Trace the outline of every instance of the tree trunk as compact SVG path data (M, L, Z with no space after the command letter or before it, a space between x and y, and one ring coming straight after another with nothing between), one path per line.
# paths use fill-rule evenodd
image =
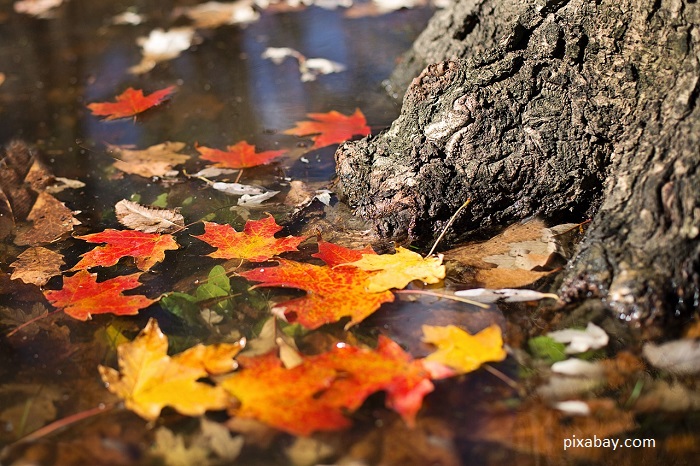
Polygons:
M418 69L431 62L408 86L399 118L382 134L342 145L337 152L337 190L360 215L372 219L381 233L395 238L427 241L435 237L466 198L472 198L471 210L457 219L451 239L536 215L559 220L594 219L559 292L568 300L598 297L623 318L635 320L696 310L700 296L700 111L696 105L700 88L700 6L695 1L669 0L458 0L449 8L436 15L392 78L398 85Z

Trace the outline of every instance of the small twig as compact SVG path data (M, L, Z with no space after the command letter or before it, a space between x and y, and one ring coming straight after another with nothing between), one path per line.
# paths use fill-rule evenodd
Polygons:
M419 294L442 298L465 303L469 304L485 309L489 309L488 305L453 295L449 294L445 294L423 290L394 290L394 293L407 294Z
M499 370L488 364L483 364L482 367L493 375L498 378L505 383L510 387L517 391L520 388L516 381L515 381Z
M68 426L77 422L110 410L116 406L116 403L112 403L108 404L103 404L97 407L86 410L69 416L55 421L18 440L18 442L34 441L46 436L57 430Z
M470 204L471 199L467 199L451 217L446 225L443 229L438 238L437 238L427 256L431 256L435 250L437 246L456 219L460 212Z
M11 331L5 336L10 337L12 336L27 326L37 321L50 316L61 311L59 308L58 310L52 311L29 320L29 321L25 322L17 327Z

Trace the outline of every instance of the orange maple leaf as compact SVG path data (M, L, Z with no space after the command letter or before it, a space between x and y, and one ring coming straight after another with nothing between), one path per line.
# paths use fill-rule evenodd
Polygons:
M295 127L284 131L284 134L288 134L303 137L309 135L314 142L312 149L316 149L330 145L344 142L355 135L368 136L372 130L367 126L365 117L359 109L356 109L353 115L347 116L335 111L331 111L327 113L311 113L306 116L316 121L303 121L297 122Z
M116 102L108 102L92 103L87 106L95 116L106 116L105 120L112 120L129 117L133 116L161 103L168 98L176 90L175 86L169 86L169 87L156 91L145 97L143 91L131 88L126 89L124 92L116 97Z
M82 255L82 259L70 270L79 270L97 266L108 267L114 265L123 257L129 256L135 258L137 267L143 271L147 271L157 263L164 260L166 250L175 250L180 248L171 234L145 233L140 231L107 229L102 232L75 237L91 243L107 243L106 246L97 247Z
M201 158L209 161L218 162L214 165L218 167L239 169L252 167L269 163L276 158L287 152L286 150L273 150L256 153L254 145L249 144L245 141L241 141L231 146L227 146L226 151L202 146L196 146L196 150L201 154Z
M239 232L229 225L223 225L204 221L205 231L203 235L192 235L218 249L208 255L211 257L229 259L244 259L254 262L259 262L267 260L280 253L297 250L298 245L306 238L290 236L283 238L277 238L273 235L283 229L275 221L274 217L268 214L268 217L258 220L248 220L245 225L243 231Z
M319 430L336 430L349 426L350 422L342 413L339 408L318 400L315 396L323 390L327 389L336 377L336 372L333 368L306 363L289 369L285 368L275 353L269 353L255 357L239 357L240 370L219 384L240 401L242 406L234 413L237 417L257 419L279 429L295 435L306 435Z
M343 264L347 264L362 259L363 255L369 255L376 254L370 246L367 246L360 250L347 248L328 242L319 239L318 244L318 252L311 255L324 261L329 267L335 267Z
M394 295L389 291L374 293L367 292L365 288L371 273L351 267L340 267L320 266L288 260L280 259L277 267L258 268L239 274L249 280L261 282L260 286L274 286L298 288L307 291L306 296L279 303L278 307L283 308L284 315L289 322L297 322L308 329L315 329L327 323L335 322L348 315L352 318L345 328L348 328L360 322L377 310L383 303L394 301Z
M63 289L44 291L45 298L55 307L63 309L65 313L74 318L80 320L90 319L93 314L111 313L117 315L136 315L139 310L148 306L157 300L141 295L123 295L122 292L140 286L138 279L142 273L137 273L125 276L120 276L98 283L96 282L97 275L81 270L72 276L64 278Z

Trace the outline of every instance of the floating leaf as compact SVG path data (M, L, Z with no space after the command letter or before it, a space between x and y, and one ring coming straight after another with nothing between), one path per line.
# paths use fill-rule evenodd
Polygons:
M328 266L333 267L353 262L362 259L363 255L372 255L376 254L371 247L367 246L363 249L359 250L346 248L326 241L318 240L318 252L312 255L324 261Z
M545 299L559 299L558 295L551 293L544 293L533 290L523 289L492 289L477 288L473 289L455 291L455 296L464 297L477 302L484 303L493 303L500 300L504 302L520 302L535 301Z
M366 291L367 281L372 274L352 267L337 267L321 266L280 259L277 267L258 268L239 274L249 280L261 282L260 286L274 286L298 288L308 292L306 296L279 303L277 307L289 322L296 322L307 328L314 329L328 323L335 322L348 315L351 319L346 328L359 323L378 309L383 303L394 301L394 295L388 291L376 293Z
M422 329L424 334L423 341L437 346L438 350L426 357L427 361L439 362L463 373L471 372L477 369L485 362L502 361L507 355L503 347L503 341L500 327L494 324L473 335L452 324L444 327L423 325Z
M378 273L369 278L367 289L371 292L376 292L388 290L392 288L402 289L412 281L417 279L429 283L438 283L445 275L445 268L442 264L442 255L423 258L421 255L398 246L395 254L372 255L364 255L361 259L347 264L368 271L377 271Z
M234 344L222 344L211 346L198 345L172 357L167 356L168 342L167 337L161 332L155 319L150 319L146 326L133 342L123 344L118 347L119 371L103 366L99 366L100 375L110 391L123 399L126 407L149 421L156 420L164 406L170 406L180 413L191 416L203 415L206 410L220 410L230 406L230 398L222 388L198 381L206 376L223 374L234 370L238 366L232 358L241 350L245 340Z
M42 247L34 247L26 250L16 258L18 259L9 266L15 268L11 276L12 280L18 279L28 284L34 284L38 286L42 286L46 284L50 278L60 274L60 268L64 264L63 255Z
M567 343L566 353L571 354L582 353L591 350L599 349L608 345L609 337L605 331L590 321L585 330L573 329L567 329L548 333L547 336L560 343Z
M118 221L123 225L129 228L147 233L167 233L180 230L184 228L184 217L175 210L160 209L141 205L128 200L121 200L115 206L115 210Z
M74 217L75 212L72 211L54 197L42 191L38 197L26 219L32 222L32 227L21 229L17 234L14 240L14 244L35 246L41 244L54 242L62 238L72 231L74 226L82 223Z
M140 231L107 229L104 232L75 237L91 243L107 243L107 245L96 248L84 254L81 260L70 270L79 270L97 266L108 267L114 265L123 257L135 257L137 267L143 271L147 271L157 263L164 260L166 250L175 250L180 248L171 234L145 233Z
M331 111L327 113L311 113L307 116L315 121L298 121L295 127L283 132L287 134L304 137L309 135L314 142L312 149L316 149L330 145L344 142L355 135L360 135L364 136L369 135L371 131L362 112L357 108L353 115L347 116L335 111Z
M173 175L173 167L184 163L191 157L179 153L186 145L181 142L165 142L163 143L151 146L143 150L131 150L115 145L108 145L111 155L118 160L114 163L114 167L126 173L134 174L148 178L169 176Z
M148 306L156 301L141 295L123 295L122 292L136 288L142 284L137 280L142 273L137 273L125 276L116 277L99 283L96 281L97 275L81 270L72 276L64 278L63 289L45 291L44 295L53 306L64 310L65 313L78 320L89 320L93 314L111 313L117 315L136 315L139 310Z
M283 238L277 238L273 235L283 229L275 221L274 217L268 214L267 218L247 221L242 232L238 232L229 225L222 225L211 222L204 222L205 233L195 237L218 249L208 255L211 257L229 259L244 259L255 262L265 261L282 252L297 250L297 246L306 238L290 236Z
M258 20L260 15L253 6L254 2L250 0L239 0L231 2L221 2L211 1L189 7L185 7L178 10L194 22L194 27L199 28L216 28L223 25L246 24L254 22Z
M95 116L106 116L105 120L112 120L134 116L159 104L170 97L175 90L175 86L172 86L156 91L145 97L142 90L136 90L130 87L117 97L115 102L92 103L87 106Z
M279 48L269 47L263 53L260 57L272 60L276 64L281 64L286 57L291 57L297 60L300 73L300 78L302 82L314 81L318 75L323 75L345 71L347 66L337 62L322 58L308 58L296 50L291 48L283 47Z
M227 151L200 146L195 147L201 155L201 159L216 162L215 167L242 169L266 164L286 153L286 150L277 150L260 152L256 153L254 145L249 144L245 141L241 141L231 146L227 146Z
M659 345L649 342L644 344L642 351L644 358L648 360L651 365L659 369L678 375L696 374L700 372L700 341L693 339L687 338L667 342Z
M152 30L147 37L138 37L137 44L142 48L142 61L137 65L129 68L129 72L135 74L139 74L147 72L154 68L157 63L173 59L177 57L191 46L194 38L194 28L188 27L178 27L166 31L159 28Z

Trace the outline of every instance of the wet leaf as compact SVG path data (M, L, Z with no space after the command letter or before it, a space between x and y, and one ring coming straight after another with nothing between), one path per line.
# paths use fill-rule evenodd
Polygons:
M184 228L184 217L175 210L160 209L141 205L128 200L121 200L115 206L115 210L118 221L123 225L129 228L147 233L168 233L180 230Z
M62 4L64 0L19 0L14 2L14 12L26 14L40 18L52 18L54 14L53 9L56 8Z
M308 292L306 296L279 303L274 308L282 313L288 322L296 322L307 328L314 329L328 323L335 322L347 316L352 317L346 328L359 323L378 309L383 303L393 301L395 296L389 291L374 293L366 291L367 281L371 273L350 267L337 267L321 266L280 259L278 267L268 267L258 268L239 274L247 279L262 283L256 286L273 286L299 288Z
M110 102L92 103L87 106L95 116L106 116L105 120L112 120L134 116L157 105L168 99L175 90L175 86L170 86L145 96L142 90L137 90L130 87L121 94L116 97L116 102Z
M141 74L150 71L158 63L176 58L184 51L188 49L192 44L195 34L194 28L186 27L178 27L166 31L159 28L152 30L147 37L138 37L137 44L142 48L142 61L137 65L129 68L129 72L133 74Z
M254 357L240 356L238 360L242 368L220 384L225 389L239 400L242 406L234 412L236 417L255 419L294 435L308 435L315 431L340 429L350 425L350 421L344 416L339 408L317 397L318 393L328 388L336 377L336 372L334 368L310 363L302 364L287 370L273 352L262 356Z
M311 113L307 115L313 121L298 121L295 127L284 131L284 134L288 134L303 137L310 136L314 143L311 149L316 149L330 145L341 143L355 135L368 136L372 130L367 126L365 116L358 108L353 115L347 116L335 111L331 111L327 113Z
M279 191L270 191L256 195L246 194L241 196L237 201L237 206L257 206L279 194Z
M257 195L264 194L265 189L258 186L247 185L238 183L215 182L211 184L212 188L218 191L231 195Z
M118 346L119 371L103 366L99 366L100 375L110 391L124 400L125 406L147 420L156 420L164 406L170 406L183 415L198 416L209 410L220 410L230 406L230 398L222 388L198 381L204 377L226 373L235 369L237 365L233 358L241 349L244 343L226 344L211 346L198 345L172 357L167 356L168 342L167 337L161 332L155 319L151 319L134 341Z
M308 58L296 50L286 47L277 48L273 47L268 47L260 57L272 60L276 64L281 64L286 57L291 57L297 60L299 68L301 81L304 82L314 81L317 76L346 71L346 65L323 58Z
M108 229L102 232L81 236L76 236L76 238L92 243L107 243L107 245L98 247L82 255L81 259L71 270L85 269L98 266L107 267L114 265L123 257L135 257L137 267L143 271L147 271L157 263L165 260L165 250L175 250L180 248L171 234L145 233L140 231Z
M254 22L258 20L260 15L253 7L254 2L251 0L239 0L232 2L221 2L211 1L190 7L186 7L179 10L179 12L194 21L194 27L199 28L216 28L223 25L246 24Z
M354 262L362 259L364 255L374 255L376 254L369 245L362 249L351 249L332 243L320 240L318 242L318 252L312 255L324 261L328 266L333 267Z
M16 258L18 259L9 266L15 268L11 276L12 280L18 279L28 284L33 284L41 287L46 284L51 277L61 274L60 268L65 263L61 254L42 247L34 247L26 250Z
M547 336L558 342L568 344L566 351L567 354L575 354L597 349L604 347L608 344L609 338L605 331L590 321L585 330L573 329L566 329L548 333Z
M388 290L393 288L402 289L413 280L421 280L426 283L438 283L445 275L445 268L442 264L442 255L423 258L421 255L398 246L395 254L387 254L379 255L373 254L364 256L359 260L346 264L368 271L377 271L378 273L371 276L368 281L367 290L371 292L378 292Z
M208 457L208 450L201 446L197 445L186 445L183 435L174 433L169 429L165 427L159 427L155 433L155 441L152 450L152 454L160 457L166 466L204 465L209 464Z
M64 310L65 313L78 320L88 320L95 314L109 313L117 315L136 315L139 310L148 306L157 300L140 295L125 295L121 292L136 288L141 285L138 280L140 273L117 277L98 283L96 279L98 274L92 274L82 269L71 277L64 277L63 289L59 290L52 290L44 291L44 295L53 306Z
M464 297L477 302L486 303L493 303L497 301L510 302L522 302L535 301L545 299L559 299L558 295L551 293L544 293L533 290L523 289L494 289L476 288L474 289L456 291L454 296Z
M41 244L54 242L59 240L72 231L74 226L82 223L74 217L74 212L72 211L54 197L42 191L38 196L27 218L33 225L29 228L25 228L19 231L14 240L15 244L34 246Z
M201 155L201 159L215 162L215 167L237 169L255 167L255 166L267 164L286 153L286 150L275 150L260 152L255 152L255 146L247 143L246 141L242 141L230 146L227 146L226 151L197 145L196 149Z
M439 362L463 373L471 372L477 369L485 362L496 362L504 360L507 355L503 347L503 341L500 326L492 325L473 335L452 324L444 327L423 325L423 341L437 346L439 350L424 358L428 361Z
M290 236L283 238L277 238L273 235L283 229L275 221L274 217L268 214L266 218L258 220L250 220L246 222L243 231L238 232L229 225L222 225L211 222L204 222L205 234L193 236L218 249L209 254L210 258L243 259L255 262L265 261L283 252L297 250L297 246L306 238Z
M673 374L695 374L700 372L700 341L693 339L681 339L664 343L659 345L649 342L644 345L642 352L645 359L653 366L659 369L667 371Z
M191 157L179 153L186 145L181 142L166 142L151 146L143 150L131 150L124 147L113 145L108 145L109 153L118 160L114 163L114 167L126 173L139 175L147 178L158 177L173 176L173 167L184 163Z

